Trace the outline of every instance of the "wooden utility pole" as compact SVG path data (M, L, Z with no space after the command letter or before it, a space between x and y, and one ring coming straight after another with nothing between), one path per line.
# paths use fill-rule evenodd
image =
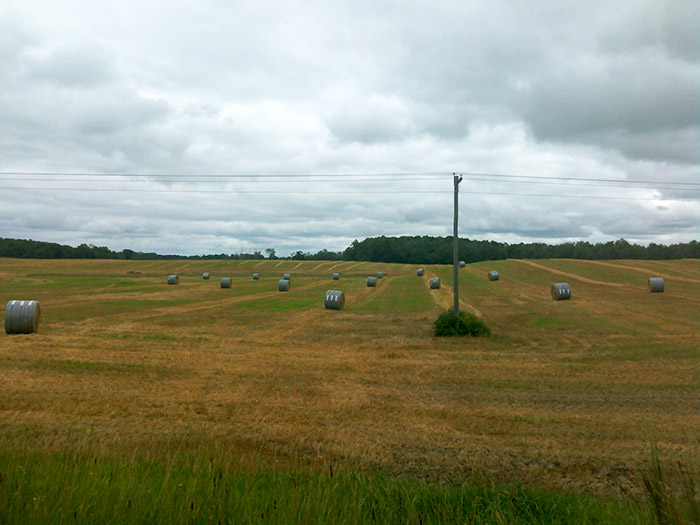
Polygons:
M458 186L463 177L453 173L454 191L454 207L453 230L453 269L454 307L455 321L458 328L459 325L459 297L458 274L459 268L458 245Z

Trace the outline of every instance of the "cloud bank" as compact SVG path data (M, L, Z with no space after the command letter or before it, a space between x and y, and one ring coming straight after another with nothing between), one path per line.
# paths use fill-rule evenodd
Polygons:
M4 236L184 254L275 248L280 253L345 248L353 239L376 235L448 235L452 229L451 172L463 172L460 236L511 242L626 239L640 243L697 240L700 222L700 4L694 1L584 2L400 2L258 2L238 6L228 2L91 2L8 2L0 6L0 229ZM324 174L324 178L246 179L203 177L215 174ZM35 172L121 174L126 177L38 177ZM444 177L413 177L404 174L446 172ZM515 175L519 178L477 177L472 173ZM332 174L367 174L363 177L331 179ZM576 181L571 179L605 179L619 184ZM192 175L179 181L163 175Z

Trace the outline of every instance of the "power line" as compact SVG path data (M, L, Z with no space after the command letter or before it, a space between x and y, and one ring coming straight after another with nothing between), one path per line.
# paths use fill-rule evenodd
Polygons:
M371 190L345 191L303 191L281 190L204 190L182 189L150 189L96 188L32 187L0 187L0 190L38 191L96 192L147 193L187 193L210 194L315 194L323 195L374 194L448 194L452 191L428 190L415 191L401 190ZM640 201L676 201L697 202L700 198L647 197L633 197L561 194L549 194L506 192L480 191L469 191L469 194L529 197L590 199Z
M223 174L170 174L71 172L35 172L5 171L0 173L0 181L8 181L64 183L98 183L121 184L169 183L176 184L187 183L216 184L243 183L257 181L267 182L318 183L350 184L360 182L380 183L399 180L415 182L436 182L441 178L447 179L452 174L445 172L419 172L364 174L325 174L245 174L241 173ZM570 177L476 173L466 173L466 180L525 185L547 185L618 188L682 192L694 192L700 187L700 183L644 180L624 180L608 178ZM14 191L93 192L148 193L247 194L310 194L333 195L364 194L447 194L449 190L384 190L373 187L357 190L296 191L291 188L283 190L251 189L222 189L214 190L185 188L157 189L153 188L69 187L5 186L0 189ZM548 198L565 198L640 201L698 201L696 197L631 197L615 195L575 195L563 193L544 193L489 191L477 191L470 190L469 194L482 195Z
M562 181L575 181L598 182L609 182L629 184L665 184L687 186L693 186L700 187L700 183L686 182L679 182L655 180L625 180L605 178L590 178L568 177L539 176L525 175L490 174L488 173L470 173L464 172L464 176L473 176L484 177L491 178L495 177L512 179L513 178L519 178Z
M312 179L320 177L338 178L369 177L373 179L378 177L389 178L418 176L423 177L445 177L447 172L408 172L365 174L358 173L354 174L350 173L337 174L331 173L307 174L292 173L266 174L247 174L243 173L219 174L191 173L187 174L157 173L153 174L141 173L109 173L87 172L33 172L11 171L1 171L0 175L55 176L98 177L130 177L167 178L224 178L241 178L262 179L273 178L277 179L300 178L308 178Z
M81 178L35 178L34 176L24 177L4 176L0 175L0 181L32 181L55 182L89 182L112 183L143 183L184 182L211 183L252 182L257 181L254 179L247 180L236 179L232 180L222 179L217 179L211 180L209 176L205 176L194 178L174 178L163 176L156 179L151 178L147 180L142 180L131 178L124 180L110 180ZM382 179L372 178L367 178L363 179L357 178L342 180L313 178L315 179L303 179L295 178L292 182L311 182L315 183L320 182L348 183L361 182L385 182L397 180L394 178L386 178ZM415 177L409 178L402 178L402 180L427 182L425 181L435 182L435 178ZM286 179L265 179L264 182L279 182Z
M136 193L197 193L220 194L365 194L369 193L384 194L433 194L452 193L448 191L428 190L424 191L390 190L369 190L347 191L303 191L281 190L204 190L180 189L156 189L92 188L39 187L0 187L3 190L37 190L58 191L91 192L113 192Z
M220 174L193 173L185 174L161 173L109 173L87 172L42 172L0 171L0 176L33 176L56 177L98 177L97 181L109 177L163 179L191 179L196 182L206 178L217 179L301 179L318 180L324 176L329 182L345 178L354 180L359 177L364 177L366 181L372 181L378 178L386 179L405 178L409 180L430 180L434 178L451 176L451 172L403 172L370 174L366 173L343 173L339 174L329 173L307 174L292 173L264 174L242 173ZM536 180L563 182L584 182L611 183L628 185L637 184L700 187L700 183L690 182L679 182L660 180L639 180L604 178L570 177L500 174L491 173L460 172L471 180L475 177L480 177L475 180L487 180L492 182L494 178L509 179L525 179L513 181L520 183L532 183Z
M606 183L586 183L580 184L574 183L558 182L543 180L535 180L513 181L509 180L501 181L495 181L485 178L470 178L469 181L484 181L502 183L532 185L551 185L569 187L594 187L638 189L651 189L696 192L700 189L700 184L697 188L693 187L680 187L668 186L674 182L667 182L656 184L647 182L641 183L634 182L629 184L622 184L622 181ZM582 180L580 179L571 179L574 180Z
M0 181L7 182L7 181L69 183L123 183L135 184L158 183L188 183L193 182L211 184L229 184L233 181L222 179L213 180L205 179L180 178L174 179L162 177L156 180L139 180L132 178L125 180L110 180L78 178L58 178L14 177L0 176ZM669 186L673 182L665 182L663 186L659 185L649 186L653 183L646 182L638 184L646 184L646 186L635 186L616 183L606 183L603 187L612 188L626 188L649 189L690 192L696 192L699 188L677 187ZM346 184L358 182L383 182L396 179L384 179L380 180L368 178L336 181L332 179L314 179L308 180L294 179L294 182L314 183L323 182L331 182L339 184ZM496 181L505 183L547 185L561 185L563 183L545 180L522 181ZM581 187L601 187L601 183L585 183L583 184L565 184L566 187L576 186ZM407 179L412 182L435 182L433 178L418 177ZM470 181L484 181L493 182L491 179L471 177ZM246 182L237 178L236 183ZM269 179L264 182L277 182Z

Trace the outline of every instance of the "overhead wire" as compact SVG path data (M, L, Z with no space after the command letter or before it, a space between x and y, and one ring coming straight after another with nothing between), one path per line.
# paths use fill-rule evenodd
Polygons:
M665 182L661 185L650 182L634 181L635 186L624 184L625 181L606 180L595 183L585 183L581 184L573 182L584 179L568 179L569 183L565 184L552 180L494 181L485 177L468 178L467 181L510 182L517 184L557 185L583 187L601 187L616 188L627 188L652 189L673 191L692 192L700 190L700 184L696 187L686 187L685 185L695 183L677 183L684 186L678 187L672 186L673 182ZM211 180L208 176L204 178L173 179L164 177L156 179L143 179L111 180L105 181L101 179L87 178L65 178L9 177L0 175L0 181L5 182L34 182L71 183L75 182L84 183L128 183L132 184L157 183L188 183L193 182L211 184L229 184L233 182L246 182L239 179L232 181L224 179ZM295 179L294 182L332 182L342 184L361 182L381 182L386 181L373 178L354 179L339 181L325 178L323 179ZM414 177L406 180L413 182L435 182L433 178Z
M437 182L455 173L445 172L426 172L355 174L350 173L338 174L327 173L309 174L288 173L284 174L254 174L250 173L212 174L166 174L77 172L0 171L0 182L46 182L55 183L147 184L183 184L187 183L212 184L242 184L261 181L262 185L275 182L308 183L332 183L344 185L360 182L380 183L401 181L420 182ZM465 178L465 182L483 181L501 184L534 185L554 185L566 187L596 187L683 192L696 192L700 187L700 183L653 180L638 180L584 177L564 177L466 172L460 172ZM321 194L326 195L363 194L449 194L453 190L418 190L365 188L356 191L350 190L317 191L305 189L299 192L289 187L283 190L261 189L218 189L172 188L168 189L140 188L41 186L13 186L1 186L0 190L33 191L72 191L142 193L283 194ZM696 197L683 197L599 195L575 195L564 193L507 192L494 190L484 191L469 190L469 194L526 197L561 198L584 198L614 200L649 201L697 201Z
M641 180L597 178L563 177L544 176L524 175L493 174L491 173L477 173L459 172L465 176L493 177L508 178L545 179L545 180L568 181L604 182L614 182L630 184L668 184L686 186L693 186L700 187L700 183L688 182L681 182L654 180Z
M339 179L373 181L378 179L425 180L431 180L435 177L444 177L453 174L449 172L401 172L368 174L354 173L321 173L311 174L289 173L264 173L260 174L246 173L215 174L199 173L178 174L174 173L110 173L88 172L46 172L0 171L0 180L72 180L65 177L76 177L83 181L87 177L97 177L94 181L100 181L104 178L114 177L131 179L136 178L143 178L151 180L170 180L204 182L208 179L224 180L229 179L282 179L307 179L315 181L335 181ZM495 178L508 179L518 183L541 183L536 181L551 181L555 183L568 182L583 182L610 183L626 185L634 185L638 184L700 187L700 182L681 182L662 180L642 180L580 177L565 177L469 172L458 172L469 180L487 180L491 181ZM6 179L7 176L21 176L21 179ZM44 177L41 179L30 179L26 177Z
M230 179L246 178L255 179L286 179L307 178L311 180L326 177L330 180L341 178L367 177L369 181L378 178L395 178L432 177L443 177L457 173L441 171L423 172L349 173L123 173L32 171L0 171L0 176L16 175L29 176L62 177L136 177L156 179L163 178L171 178L175 179L184 178L199 180L203 178ZM625 184L666 184L684 186L695 186L700 187L700 182L679 182L663 180L649 180L619 179L596 177L560 177L537 175L517 175L498 173L469 172L463 171L458 173L469 178L477 177L491 180L495 177L509 179L525 179L524 183L530 180L545 180L558 182L569 181L602 182Z
M237 173L221 174L193 173L182 174L172 173L110 173L88 172L33 172L11 171L0 171L0 176L13 175L42 176L67 176L84 177L88 176L103 177L136 177L161 178L240 178L263 179L277 178L282 179L308 178L312 179L320 177L345 178L356 177L388 178L405 177L446 177L447 172L393 172L371 174L365 173L318 173L314 174L286 173L257 173Z
M345 191L317 191L269 190L204 190L182 189L134 189L112 188L75 188L45 187L41 188L25 187L0 187L0 190L17 190L24 191L33 190L80 192L109 192L132 193L170 193L223 194L274 194L287 195L291 194L310 195L346 195L355 194L359 195L372 194L414 194L418 195L431 194L452 194L452 190L371 190ZM658 197L633 197L589 195L551 194L483 191L469 191L469 194L503 196L554 198L569 198L638 201L685 201L692 202L700 200L700 196L696 198Z

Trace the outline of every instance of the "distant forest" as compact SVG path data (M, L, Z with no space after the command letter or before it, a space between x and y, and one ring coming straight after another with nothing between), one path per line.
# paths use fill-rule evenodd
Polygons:
M104 247L82 244L76 247L41 241L0 238L0 257L48 259L112 259L135 260L174 259L224 259L237 260L258 259L337 260L421 264L450 264L452 260L452 237L409 236L395 237L380 236L354 242L342 252L323 250L316 253L297 252L287 257L277 257L274 249L266 249L264 254L260 252L188 256L138 252L127 249L117 252ZM695 258L700 259L700 243L694 241L666 246L652 243L647 246L632 244L623 239L602 243L593 244L582 241L551 245L543 243L522 243L514 244L464 239L459 239L459 259L469 263L488 260L565 258L597 260L626 259L647 259L654 260Z

